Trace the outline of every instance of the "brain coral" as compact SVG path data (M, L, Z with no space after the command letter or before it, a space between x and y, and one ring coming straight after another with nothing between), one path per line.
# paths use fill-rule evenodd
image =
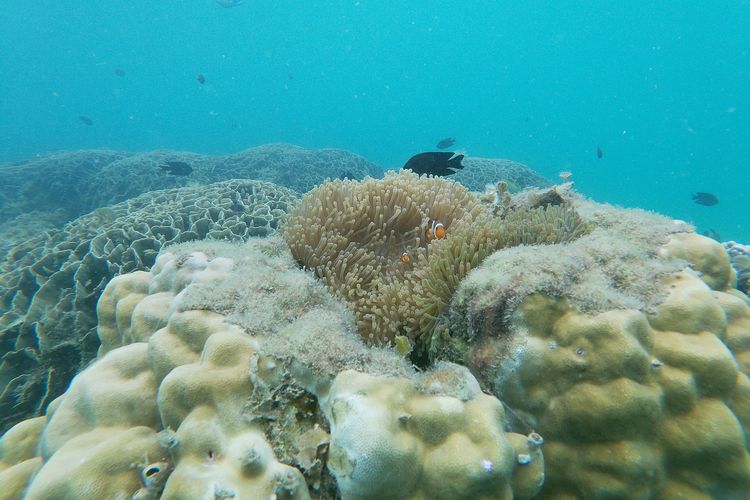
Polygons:
M505 432L506 412L497 399L482 393L474 377L464 368L447 363L419 374L394 352L366 346L355 332L352 314L308 273L298 270L282 239L253 239L246 245L212 242L181 244L162 252L150 272L139 271L112 279L99 302L100 359L76 376L67 392L51 405L47 416L22 422L5 434L0 442L0 480L12 498L246 498L465 498L467 493L488 499L531 498L542 484L544 465L538 437Z
M750 301L734 288L734 274L722 245L689 232L685 225L639 211L624 211L580 202L578 209L592 228L589 234L565 245L503 249L489 257L460 284L445 320L447 333L442 339L442 355L467 365L482 383L509 406L517 429L532 429L544 435L546 481L539 498L744 498L750 489L750 460L747 436L750 429L750 361Z
M418 176L408 171L387 172L383 180L366 179L362 181L330 181L309 192L298 207L291 210L282 232L296 259L323 280L332 292L347 302L355 313L360 333L372 344L389 343L404 335L416 343L416 355L428 354L438 318L450 300L453 291L464 276L497 248L525 244L553 243L576 238L586 230L575 213L563 204L509 209L499 217L482 205L478 198L457 182L437 177ZM445 239L437 238L431 233L432 221L440 222L446 229Z
M0 425L2 429L24 417L36 414L63 391L76 371L92 359L97 349L95 306L102 291L112 276L150 267L163 244L204 239L244 240L251 236L265 235L273 231L288 205L298 198L294 191L265 182L233 180L198 188L182 188L149 193L110 207L98 209L75 220L58 230L52 230L15 246L0 263L0 341L5 353L0 364Z

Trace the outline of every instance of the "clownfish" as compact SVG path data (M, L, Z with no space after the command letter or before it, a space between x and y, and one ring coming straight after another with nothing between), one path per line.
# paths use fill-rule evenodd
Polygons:
M401 262L404 264L408 264L410 261L410 257L408 253L404 251L400 257Z
M446 234L446 229L444 225L440 222L436 220L431 220L427 229L426 234L426 238L429 240L437 239L441 239L445 238Z

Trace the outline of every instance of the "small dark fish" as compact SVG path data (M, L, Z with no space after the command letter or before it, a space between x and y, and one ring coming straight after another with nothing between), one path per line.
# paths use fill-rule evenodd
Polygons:
M706 206L713 206L718 204L719 200L717 196L711 193L705 192L697 192L692 194L692 199L695 203Z
M439 149L446 149L454 145L455 143L455 138L451 137L446 138L442 139L437 143L436 147Z
M198 74L196 78L199 84L203 85L204 84L206 80L204 75L202 74Z
M86 116L81 115L80 117L79 115L79 121L88 126L90 126L94 125L94 123L92 119Z
M159 165L159 168L172 175L185 176L190 174L194 170L191 166L185 162L181 161L165 161L163 165Z
M602 159L603 157L603 151L599 145L597 148L596 154L598 159Z
M220 5L225 8L232 8L241 5L245 3L244 0L216 0L216 2Z
M431 174L437 176L445 176L453 174L459 169L465 168L461 163L464 156L463 154L456 154L452 152L424 152L416 155L410 158L402 168L409 169L418 174Z
M124 77L125 75L125 71L119 68L118 68L114 70L114 74L119 77Z

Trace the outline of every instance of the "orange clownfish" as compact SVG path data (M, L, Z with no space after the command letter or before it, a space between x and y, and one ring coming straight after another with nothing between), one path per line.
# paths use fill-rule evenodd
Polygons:
M444 225L440 222L436 220L432 220L429 222L430 226L426 232L426 236L428 240L437 239L443 239L446 235L446 229Z
M401 262L405 264L408 264L410 261L410 257L408 253L404 251L400 257Z

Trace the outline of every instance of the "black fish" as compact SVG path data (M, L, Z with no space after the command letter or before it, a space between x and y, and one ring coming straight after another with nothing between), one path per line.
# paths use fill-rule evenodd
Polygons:
M114 70L115 75L119 77L124 77L125 75L125 71L119 68L118 68Z
M163 170L172 175L176 175L183 176L189 175L193 170L191 166L185 162L181 161L167 161L162 164L158 167Z
M692 199L695 203L706 206L713 206L718 204L719 200L717 196L711 193L705 192L697 192L692 194Z
M198 74L196 78L199 84L203 85L204 84L206 80L204 75L202 74Z
M81 115L80 117L79 115L79 120L84 124L88 126L90 126L94 125L94 124L93 120L86 116Z
M603 155L603 152L600 146L598 146L597 149L597 158L602 159Z
M456 154L452 152L424 152L416 155L410 158L402 168L409 169L418 174L431 174L437 176L445 176L454 174L456 170L464 168L461 162L464 157L464 154Z
M455 143L455 138L451 137L446 138L442 139L437 143L436 147L439 149L445 149L450 147L454 145Z

